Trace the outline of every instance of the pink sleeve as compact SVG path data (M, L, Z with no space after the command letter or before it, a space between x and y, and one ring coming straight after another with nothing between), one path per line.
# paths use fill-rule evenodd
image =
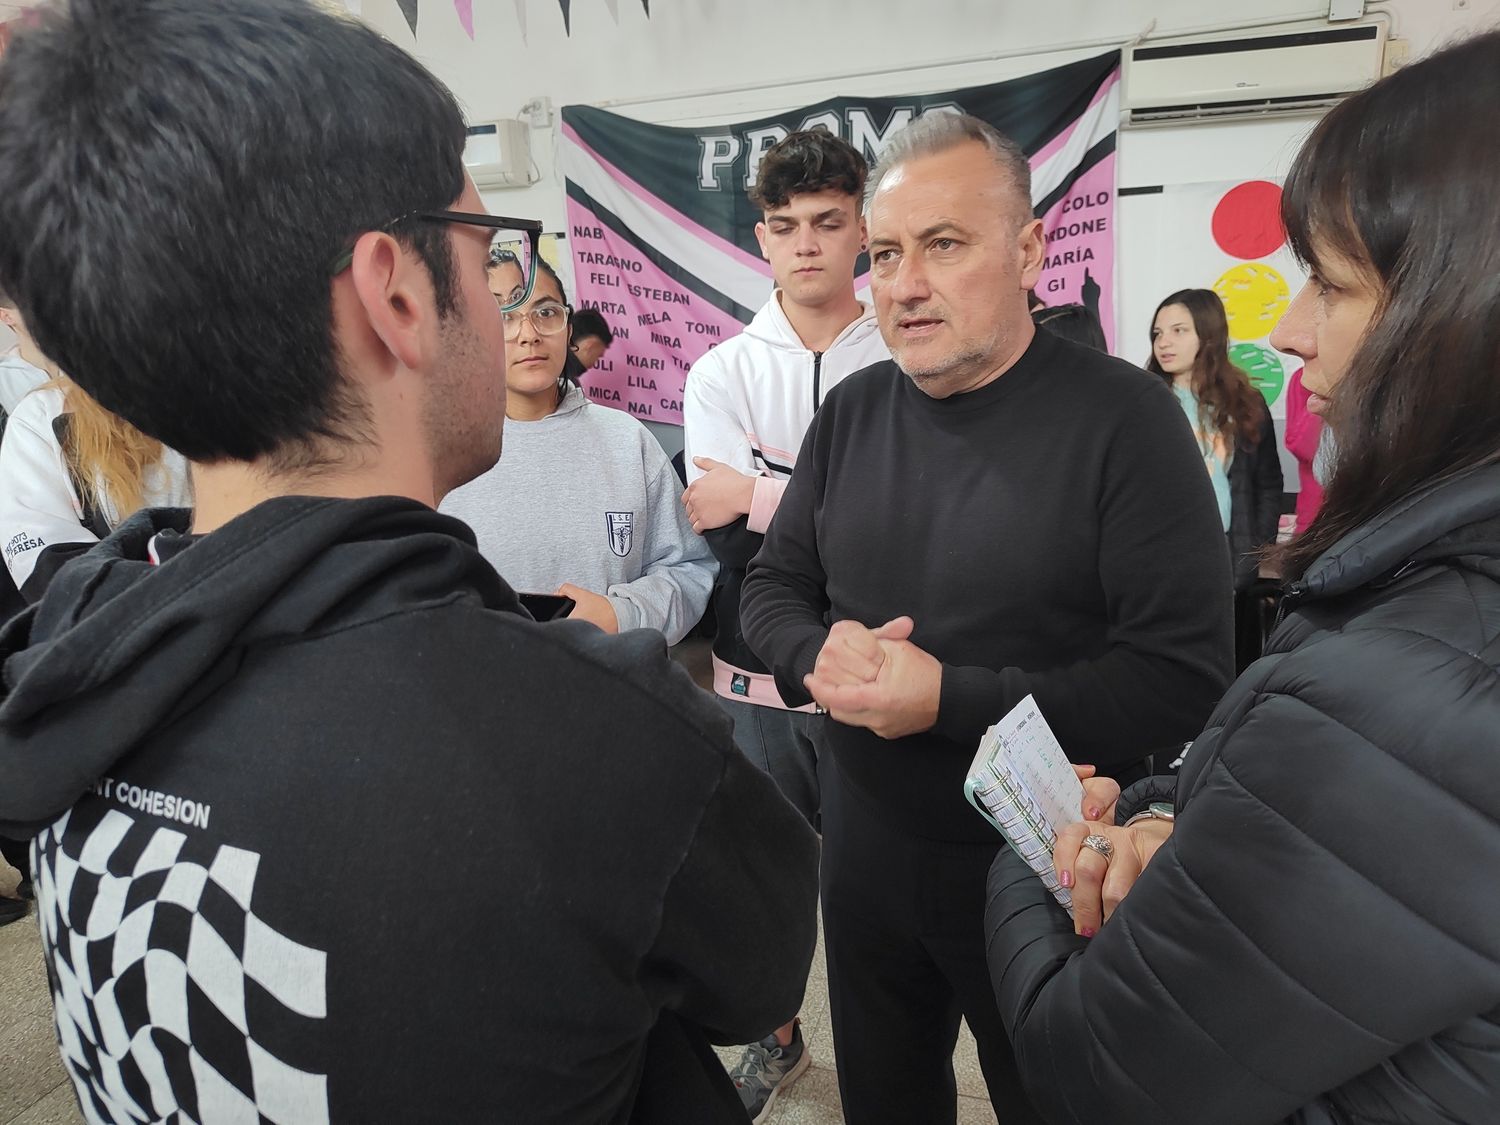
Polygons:
M760 475L755 482L751 505L747 521L748 531L763 535L769 526L771 519L780 503L788 482Z

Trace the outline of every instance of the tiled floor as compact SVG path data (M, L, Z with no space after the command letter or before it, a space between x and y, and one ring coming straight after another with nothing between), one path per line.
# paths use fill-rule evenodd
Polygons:
M0 929L0 1125L72 1125L83 1122L58 1058L35 914ZM812 1053L813 1065L777 1103L767 1125L838 1125L842 1122L820 934L802 1013L803 1033ZM959 1102L958 1125L994 1125L996 1119L988 1102L972 1038L964 1028L955 1057ZM690 640L675 653L701 683L709 676L707 643ZM9 893L15 885L16 874L0 861L0 893ZM719 1052L729 1066L738 1060L739 1048L724 1048Z

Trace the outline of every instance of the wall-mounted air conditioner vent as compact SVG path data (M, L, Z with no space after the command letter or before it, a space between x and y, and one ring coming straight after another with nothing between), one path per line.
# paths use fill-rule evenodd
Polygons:
M1125 119L1132 126L1189 124L1241 117L1305 113L1327 108L1381 77L1387 31L1384 24L1362 24L1314 30L1139 46L1126 50Z

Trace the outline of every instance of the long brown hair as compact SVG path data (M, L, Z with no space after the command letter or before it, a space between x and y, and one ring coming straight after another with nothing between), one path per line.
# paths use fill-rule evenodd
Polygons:
M164 450L162 443L147 436L126 421L106 410L69 378L60 375L50 384L63 390L64 410L69 419L64 455L83 499L90 499L116 523L144 506L147 472L162 461Z
M1398 71L1330 111L1306 141L1283 190L1283 218L1293 250L1316 276L1322 255L1333 251L1370 272L1382 291L1372 323L1333 393L1331 425L1339 450L1319 515L1280 555L1285 574L1295 579L1339 540L1422 487L1500 459L1500 157L1495 153L1496 106L1500 104L1500 31L1468 39Z
M1156 358L1154 346L1156 320L1162 310L1174 304L1186 307L1192 319L1199 344L1191 376L1191 390L1198 402L1202 421L1223 436L1226 448L1233 450L1240 442L1253 447L1260 439L1261 397L1248 378L1230 359L1228 352L1228 324L1222 300L1214 291L1205 289L1184 289L1169 295L1158 305L1151 322L1152 353L1145 367L1171 385L1174 377L1162 368Z

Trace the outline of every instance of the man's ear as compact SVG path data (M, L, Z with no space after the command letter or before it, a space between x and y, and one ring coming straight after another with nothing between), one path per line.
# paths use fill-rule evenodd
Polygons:
M762 220L755 225L755 233L763 258L768 261L770 260L766 245L766 238L767 226Z
M1033 219L1022 227L1018 234L1018 244L1017 248L1021 262L1021 289L1026 290L1034 289L1040 277L1045 259L1045 245L1042 220Z
M357 300L371 331L399 363L410 369L421 368L428 344L423 337L424 330L436 316L435 297L429 276L392 236L384 232L365 232L355 244L350 271Z

